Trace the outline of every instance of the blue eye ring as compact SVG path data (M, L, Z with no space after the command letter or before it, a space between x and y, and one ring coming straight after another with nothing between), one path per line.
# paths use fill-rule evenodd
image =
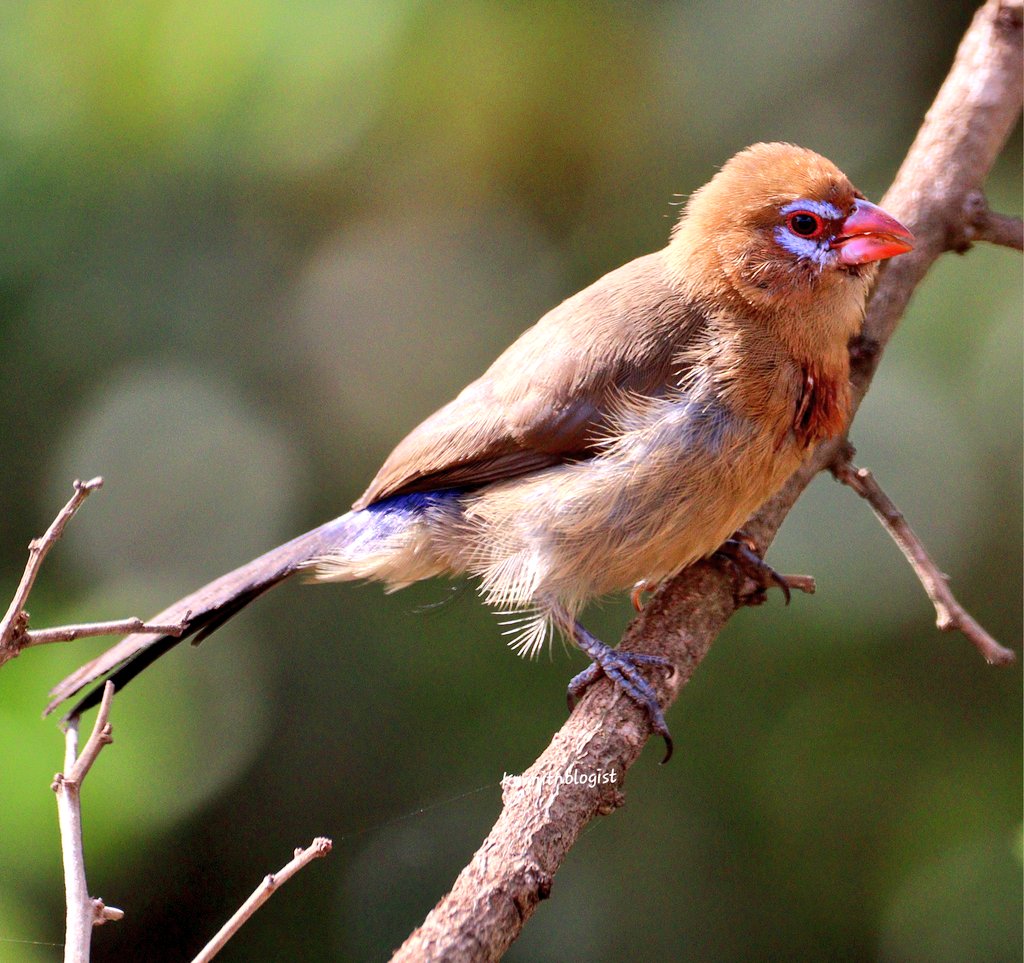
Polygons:
M786 226L791 233L798 237L806 239L816 239L822 235L826 225L825 220L819 215L809 210L797 210L788 214L786 220Z

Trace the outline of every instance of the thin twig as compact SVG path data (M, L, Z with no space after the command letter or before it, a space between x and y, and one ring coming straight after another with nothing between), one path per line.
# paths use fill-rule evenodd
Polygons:
M75 493L58 514L42 537L32 540L29 545L29 557L19 585L0 625L0 665L17 655L24 644L24 636L28 621L24 608L42 564L49 550L61 536L67 524L76 513L89 494L102 486L103 481L100 476L85 482L75 480L74 485Z
M114 683L108 680L104 687L103 697L89 738L84 748L73 765L70 771L65 770L63 777L65 784L70 783L80 789L82 782L104 746L112 743L112 728L109 719L114 691Z
M0 626L0 666L18 655L25 649L33 646L74 640L81 637L134 633L179 636L185 631L188 615L179 624L149 624L136 617L112 621L61 626L38 630L28 630L29 617L25 607L46 555L63 533L65 527L91 493L102 486L103 478L97 477L85 482L75 480L74 485L75 493L58 514L43 536L30 542L28 560L19 585Z
M869 503L882 524L905 556L935 608L937 627L942 631L961 631L990 664L1005 665L1015 661L1015 653L997 642L958 602L950 589L948 576L940 570L911 526L868 469L860 468L852 463L853 446L846 446L838 454L830 469L835 478L850 488Z
M92 732L80 755L77 749L79 719L75 717L68 721L65 736L65 759L63 772L56 774L51 787L56 794L61 837L66 896L65 963L89 963L92 926L123 918L123 910L105 906L102 900L89 897L86 879L81 817L80 794L82 783L102 749L112 741L112 729L109 719L115 687L109 680L105 686L102 700Z
M326 855L331 851L332 841L325 837L316 837L307 849L296 849L292 860L277 873L267 875L258 887L194 959L191 963L206 963L213 958L236 933L241 927L270 897L276 890L295 874L315 859Z
M158 635L180 636L187 628L187 620L171 624L149 624L136 616L122 620L61 626L47 629L27 631L27 640L22 648L58 642L72 641L81 637L143 633Z

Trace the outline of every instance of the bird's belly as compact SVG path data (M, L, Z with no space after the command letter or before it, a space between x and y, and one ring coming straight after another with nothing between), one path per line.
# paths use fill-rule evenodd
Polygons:
M665 404L628 426L594 458L493 485L467 498L463 505L464 525L456 543L448 545L450 567L478 575L490 603L507 606L532 605L550 597L574 608L594 596L628 587L639 581L658 581L711 553L779 488L801 461L801 452L790 442L778 446L778 436L718 405L686 406Z

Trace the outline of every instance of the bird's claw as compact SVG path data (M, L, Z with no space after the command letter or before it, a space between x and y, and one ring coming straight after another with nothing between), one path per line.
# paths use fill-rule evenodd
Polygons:
M583 692L602 675L606 677L646 712L652 730L661 736L665 742L666 752L661 764L667 763L673 754L673 742L664 715L653 688L640 671L639 667L651 665L669 668L674 674L675 668L667 658L643 653L622 652L602 644L603 648L595 653L588 652L595 661L571 680L567 689L567 703L571 713Z
M791 590L796 589L812 595L815 590L815 583L813 577L801 575L782 575L765 562L755 541L746 532L740 531L724 543L714 554L730 564L735 574L750 579L755 587L753 592L737 596L737 602L746 605L759 605L766 601L768 587L778 586L783 593L787 606L791 600Z
M634 584L630 596L630 600L635 611L640 612L644 606L641 597L643 593L650 592L657 588L657 583L652 582L645 580L640 580Z

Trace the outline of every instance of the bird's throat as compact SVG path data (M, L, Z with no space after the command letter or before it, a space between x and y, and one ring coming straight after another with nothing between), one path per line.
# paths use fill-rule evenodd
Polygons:
M793 433L800 447L809 448L823 440L840 434L845 428L848 418L850 402L850 389L848 371L830 371L816 366L804 365L802 369L803 380L797 402L792 428Z

